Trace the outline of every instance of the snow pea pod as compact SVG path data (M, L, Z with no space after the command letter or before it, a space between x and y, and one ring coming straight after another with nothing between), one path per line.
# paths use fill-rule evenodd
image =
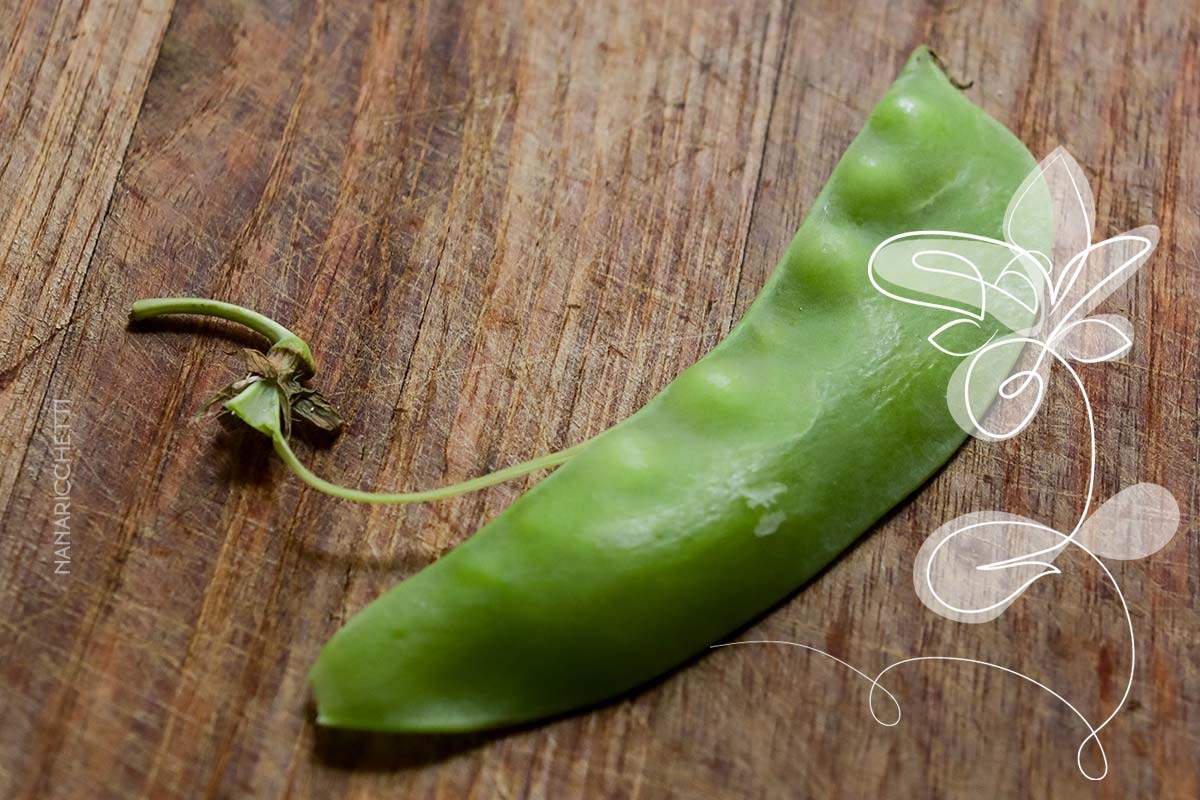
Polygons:
M390 731L459 731L507 725L586 707L644 683L691 657L798 588L940 467L966 438L946 408L946 386L956 362L926 344L925 336L946 315L889 300L871 289L865 265L873 248L890 235L912 230L956 230L998 238L1008 200L1035 162L1019 141L953 87L926 48L916 51L838 164L762 292L730 335L634 415L597 437L459 547L364 608L327 643L310 673L320 724Z

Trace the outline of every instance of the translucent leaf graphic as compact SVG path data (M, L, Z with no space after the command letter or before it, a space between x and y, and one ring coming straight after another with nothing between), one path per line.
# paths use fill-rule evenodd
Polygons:
M1046 316L1045 329L1048 333L1065 327L1074 321L1084 318L1111 294L1133 276L1154 250L1159 240L1159 229L1154 226L1145 226L1097 243L1072 256L1065 266L1056 298Z
M948 355L964 357L978 351L986 342L965 350L959 345L946 341L956 334L960 334L965 331L969 333L979 333L980 325L975 319L961 318L946 323L938 328L926 338L938 350ZM946 336L949 331L950 336Z
M1072 322L1062 329L1051 344L1063 356L1082 363L1096 363L1115 359L1125 354L1132 346L1132 326L1128 319L1118 315L1097 315Z
M1044 285L1040 269L1032 259L1016 251L1005 242L971 234L939 231L916 231L891 237L880 244L872 254L868 266L871 282L882 294L906 303L946 311L981 321L989 315L1011 330L1029 327L1039 307L1039 288Z
M1043 297L1043 284L1039 276L1030 276L1030 271L1010 267L1005 269L998 277L995 282L995 287L1002 295L1009 298L1032 316L1037 314L1046 306L1046 301Z
M1059 147L1049 154L1025 180L1016 192L1006 211L1004 229L1006 240L1037 255L1039 263L1045 268L1051 289L1051 300L1061 298L1062 269L1076 254L1087 249L1091 242L1095 218L1094 198L1085 174L1079 165L1066 149ZM1046 241L1053 242L1047 252Z
M1030 559L1000 566L999 562L1044 550L1062 541L1062 537L1054 531L1027 518L1002 512L973 512L961 516L934 531L923 544L914 563L914 586L919 597L930 610L950 620L971 623L984 623L996 618L1032 584L1046 575L1058 574L1059 570L1046 560Z
M1052 359L1039 341L1030 338L1028 330L990 342L974 357L960 363L947 384L947 404L952 416L961 429L974 437L987 441L1000 441L1017 435L1030 423L1039 408L1045 393Z
M914 588L926 607L942 616L959 622L980 623L995 619L1031 585L1047 575L1060 574L1052 562L1069 544L1065 535L1025 517L996 511L966 513L937 529L924 542L914 562ZM1110 499L1085 521L1073 538L1075 543L1099 557L1122 560L1144 558L1163 548L1178 530L1180 521L1179 507L1171 493L1157 484L1143 483L1127 488Z
M1140 483L1123 490L1103 504L1085 523L1076 536L1077 542L1099 556L1119 560L1143 559L1163 548L1177 532L1180 522L1179 507L1173 495L1161 486L1149 483Z

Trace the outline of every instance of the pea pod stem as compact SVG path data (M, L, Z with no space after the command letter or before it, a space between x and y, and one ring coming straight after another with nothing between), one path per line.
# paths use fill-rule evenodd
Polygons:
M236 390L222 403L225 409L254 429L270 437L275 451L293 473L312 488L338 498L365 503L403 505L447 499L520 477L535 471L561 465L578 452L587 442L533 458L472 479L426 491L412 492L375 492L340 485L319 477L303 464L290 447L285 416L290 406L280 381L287 382L287 376L276 376L268 382L263 375L253 376L235 385ZM315 363L308 344L283 325L260 313L235 304L195 297L141 299L132 305L130 320L139 321L166 315L195 315L219 318L244 325L265 337L271 344L271 351L282 350L297 357L309 376L315 373ZM289 371L297 369L294 359L287 362Z
M307 367L309 374L315 374L316 370L314 359L306 342L280 323L260 313L236 304L196 297L173 297L169 298L153 298L136 301L131 308L130 319L135 322L166 315L195 315L219 318L241 324L269 339L273 348L285 349L295 353Z
M278 431L271 436L275 451L293 473L309 486L324 493L343 499L372 504L405 505L447 499L511 480L541 469L551 468L566 462L584 446L586 442L500 469L479 477L435 489L417 492L401 492L395 493L360 490L333 483L318 476L305 466L294 453L287 439Z

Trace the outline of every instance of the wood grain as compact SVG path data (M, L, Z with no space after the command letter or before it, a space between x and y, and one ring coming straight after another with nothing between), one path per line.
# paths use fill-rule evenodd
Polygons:
M1197 302L1200 298L1200 13L1171 3L1121 4L719 3L430 2L350 4L181 0L175 8L111 2L18 5L6 0L0 23L0 240L6 303L0 309L0 575L0 795L16 797L1076 797L1195 797L1200 794L1200 563L1195 534L1198 475ZM1140 665L1130 704L1103 735L1112 773L1092 785L1073 766L1083 727L1033 687L964 666L908 667L888 682L905 709L897 729L871 721L864 681L829 660L781 648L734 648L713 653L649 688L595 711L498 735L391 737L314 731L305 674L321 644L355 609L458 544L537 478L429 507L359 508L303 490L255 439L193 415L236 368L235 348L253 341L224 326L184 323L127 331L124 314L138 296L191 293L244 302L278 318L310 340L321 366L318 380L353 422L334 447L303 454L320 473L369 487L431 487L581 440L629 414L720 338L759 290L832 167L911 49L929 41L982 105L1039 153L1065 143L1093 178L1101 236L1154 220L1164 239L1149 267L1105 306L1135 320L1133 355L1084 373L1100 421L1100 499L1143 479L1167 485L1184 510L1184 531L1159 555L1115 567L1137 625ZM739 635L814 644L870 672L907 655L959 655L1005 662L1062 689L1084 713L1100 717L1119 699L1128 660L1119 606L1083 560L1063 558L1064 578L1044 582L992 625L962 626L928 614L912 592L911 560L930 529L965 511L998 508L1061 525L1077 516L1086 479L1079 399L1058 383L1031 431L1004 446L971 444L939 476L811 585ZM53 574L53 402L65 407L73 446L70 576Z
M170 13L170 0L41 3L6 0L0 10L0 256L0 409L7 430L0 440L0 502L6 506L39 413L65 330L73 321L80 291Z
M86 630L103 610L89 604L70 576L54 575L54 533L45 514L55 503L42 501L42 468L31 448L46 447L54 435L45 425L57 402L81 399L49 393L69 334L77 333L83 283L94 261L96 245L172 7L167 0L41 3L6 0L0 4L0 297L0 508L4 508L0 540L0 645L4 667L3 711L4 743L0 747L0 793L10 796L21 786L33 793L50 775L37 767L69 721L54 722L48 710L71 689L72 675L87 663L72 654L72 640L59 632ZM49 663L37 648L26 652L30 635L42 640L56 654ZM78 484L102 492L108 489L81 479Z

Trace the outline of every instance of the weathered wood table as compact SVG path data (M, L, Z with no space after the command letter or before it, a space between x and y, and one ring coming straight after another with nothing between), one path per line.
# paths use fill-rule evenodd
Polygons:
M0 797L237 797L1198 797L1200 790L1200 562L1196 538L1200 266L1200 10L1175 0L1123 3L628 2L347 3L0 0ZM1099 419L1099 498L1139 481L1161 482L1179 498L1183 531L1152 559L1115 564L1138 632L1139 668L1129 703L1102 735L1112 770L1102 783L1086 782L1073 762L1085 729L1067 709L1022 680L967 665L910 666L888 679L905 710L901 725L885 729L870 719L865 681L828 659L784 647L723 649L604 709L502 734L426 738L317 732L304 676L321 643L351 614L388 586L448 551L537 478L428 507L356 507L303 489L257 441L193 416L238 367L234 351L251 341L222 326L184 323L132 334L125 313L138 296L193 293L251 304L291 325L315 345L325 386L353 422L333 448L304 453L321 473L375 488L432 487L583 439L629 414L720 338L757 292L840 154L911 49L929 41L979 102L1040 154L1067 144L1094 181L1101 237L1154 221L1164 238L1149 267L1106 305L1133 318L1137 344L1125 361L1083 370ZM1031 431L1003 445L969 444L941 475L807 588L739 635L812 644L870 672L908 655L939 654L991 659L1040 677L1097 720L1120 698L1129 664L1121 610L1094 567L1076 554L993 624L959 625L929 613L913 594L912 559L930 529L964 511L995 507L1068 526L1083 502L1086 458L1078 396L1057 382ZM66 501L66 568L54 540Z

